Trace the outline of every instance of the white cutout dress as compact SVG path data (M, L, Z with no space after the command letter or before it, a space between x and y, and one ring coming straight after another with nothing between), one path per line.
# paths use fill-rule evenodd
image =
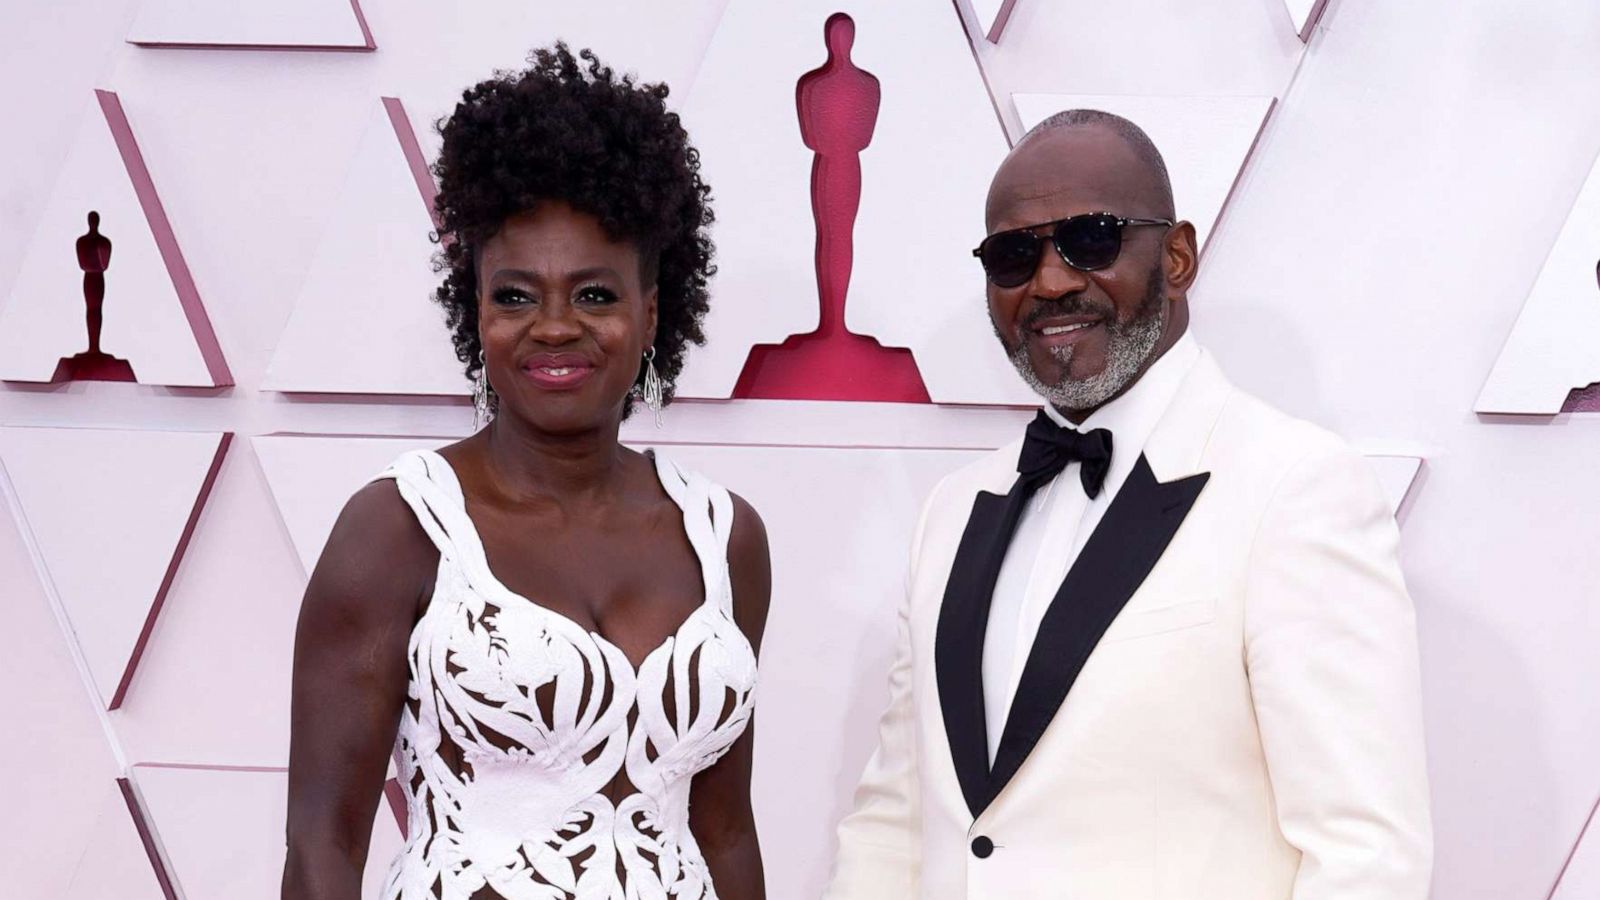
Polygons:
M408 800L408 840L389 872L382 895L387 900L448 900L495 897L507 900L642 900L716 897L709 873L688 824L691 778L723 756L746 728L752 708L757 659L733 618L727 554L733 507L727 491L655 454L657 476L684 516L685 528L703 573L705 602L635 670L619 648L575 622L508 589L492 573L451 465L431 450L404 454L379 477L392 478L441 554L431 602L409 637L409 690L395 745L399 780ZM615 804L601 791L623 772L634 792Z

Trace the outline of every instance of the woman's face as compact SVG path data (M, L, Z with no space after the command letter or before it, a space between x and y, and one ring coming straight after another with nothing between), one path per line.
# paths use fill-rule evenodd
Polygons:
M657 286L641 283L641 255L634 243L611 241L596 218L557 200L507 218L498 233L484 242L477 253L479 328L489 380L499 397L499 416L513 415L548 433L575 433L619 422L624 401L638 374L645 349L652 345L656 326Z

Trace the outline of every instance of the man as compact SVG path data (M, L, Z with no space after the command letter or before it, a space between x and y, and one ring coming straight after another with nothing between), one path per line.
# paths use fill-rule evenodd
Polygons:
M1165 163L1146 135L1127 120L1095 111L1066 111L1037 126L1006 158L990 186L981 258L993 328L1023 379L1048 401L1024 438L946 478L929 498L917 531L881 740L844 823L830 900L1025 900L1425 900L1430 881L1431 842L1413 612L1397 559L1398 530L1365 460L1327 432L1273 410L1231 385L1189 333L1186 293L1198 270L1194 228L1176 219Z

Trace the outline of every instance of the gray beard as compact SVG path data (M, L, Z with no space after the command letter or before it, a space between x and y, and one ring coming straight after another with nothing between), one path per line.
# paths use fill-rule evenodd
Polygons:
M1032 365L1024 342L1007 348L1010 361L1032 390L1058 409L1080 411L1096 408L1115 396L1133 381L1158 344L1166 326L1166 304L1161 292L1160 273L1158 269L1136 318L1126 324L1107 319L1107 362L1101 372L1088 378L1075 380L1064 374L1061 380L1055 384L1046 383ZM1065 373L1069 372L1075 346L1067 345L1050 351Z

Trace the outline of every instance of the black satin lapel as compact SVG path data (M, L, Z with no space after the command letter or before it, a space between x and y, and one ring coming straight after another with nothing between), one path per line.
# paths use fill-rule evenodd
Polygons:
M1158 482L1142 454L1065 578L1041 622L1016 691L995 759L991 799L1003 789L1039 741L1101 637L1158 561L1198 497L1210 474L1203 473L1166 483Z
M965 799L975 818L989 798L989 761L982 677L983 646L992 595L1010 535L1004 532L1008 497L979 491L952 564L939 615L935 643L936 682L952 760Z

